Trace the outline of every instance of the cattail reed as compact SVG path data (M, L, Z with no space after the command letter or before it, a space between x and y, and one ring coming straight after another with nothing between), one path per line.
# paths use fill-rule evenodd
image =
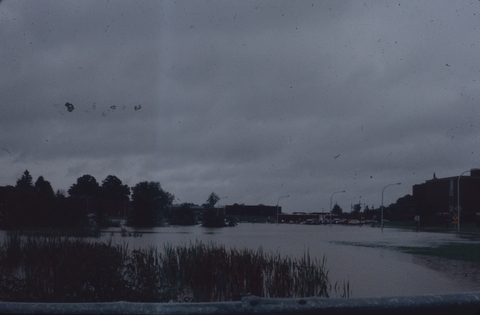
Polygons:
M81 239L61 237L20 237L16 234L8 235L0 247L0 301L54 302L95 302L118 301L165 302L194 301L199 302L228 301L237 296L252 295L272 298L287 297L306 297L315 296L328 297L333 294L345 297L349 295L348 283L343 285L343 293L340 286L330 284L325 266L325 257L320 261L306 253L301 258L283 257L278 254L266 253L261 249L257 250L231 248L227 249L222 245L198 242L179 245L164 244L162 252L155 247L130 250L127 245L123 246Z

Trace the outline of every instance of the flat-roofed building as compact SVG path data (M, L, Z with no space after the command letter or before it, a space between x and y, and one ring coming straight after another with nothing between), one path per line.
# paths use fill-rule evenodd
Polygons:
M462 175L459 182L459 176L455 176L442 178L437 178L435 174L431 180L428 180L421 184L417 184L413 186L413 198L415 206L415 212L423 219L430 218L436 216L444 216L448 215L453 216L457 214L458 190L458 181L460 184L460 205L462 221L474 220L476 212L480 212L480 169L471 169L470 176L466 175Z

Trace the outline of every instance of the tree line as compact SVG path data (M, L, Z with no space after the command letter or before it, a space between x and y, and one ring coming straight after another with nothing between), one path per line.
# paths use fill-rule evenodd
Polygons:
M0 187L0 228L7 229L17 229L45 227L79 228L86 227L93 224L97 227L107 227L110 223L106 208L113 203L117 208L123 206L125 210L130 209L127 220L127 225L149 227L165 223L181 225L189 225L196 224L201 219L204 226L225 226L225 216L214 207L220 198L213 192L210 194L205 204L202 205L204 209L202 219L192 208L195 204L185 203L171 212L175 196L162 188L160 183L155 181L142 181L131 187L125 184L117 177L109 174L100 184L93 176L87 174L80 177L68 188L67 193L60 190L54 191L50 182L40 175L34 183L30 171L26 170L17 180L15 186Z

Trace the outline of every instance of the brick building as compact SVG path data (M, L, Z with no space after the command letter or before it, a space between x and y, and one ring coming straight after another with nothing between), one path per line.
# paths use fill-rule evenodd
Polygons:
M480 212L480 169L472 169L469 177L466 173L459 180L459 176L448 177L444 178L437 178L434 173L433 179L425 181L425 183L419 184L413 186L413 198L415 205L415 212L424 218L430 218L436 216L454 216L457 212L458 193L457 184L460 183L460 205L462 220L469 221L474 220L476 212Z

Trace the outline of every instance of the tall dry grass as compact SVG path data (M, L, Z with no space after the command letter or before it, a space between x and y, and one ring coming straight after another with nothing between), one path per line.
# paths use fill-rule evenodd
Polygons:
M127 245L115 245L110 242L104 243L64 237L22 237L11 233L0 246L0 299L4 301L65 302L139 301L144 302L193 301L203 302L227 301L237 296L254 295L273 298L280 297L304 297L315 296L328 297L333 294L340 296L348 296L348 285L343 287L330 284L325 266L325 258L318 260L307 253L299 259L256 250L229 248L212 243L207 244L199 242L175 246L167 243L160 252L156 247L130 250Z

